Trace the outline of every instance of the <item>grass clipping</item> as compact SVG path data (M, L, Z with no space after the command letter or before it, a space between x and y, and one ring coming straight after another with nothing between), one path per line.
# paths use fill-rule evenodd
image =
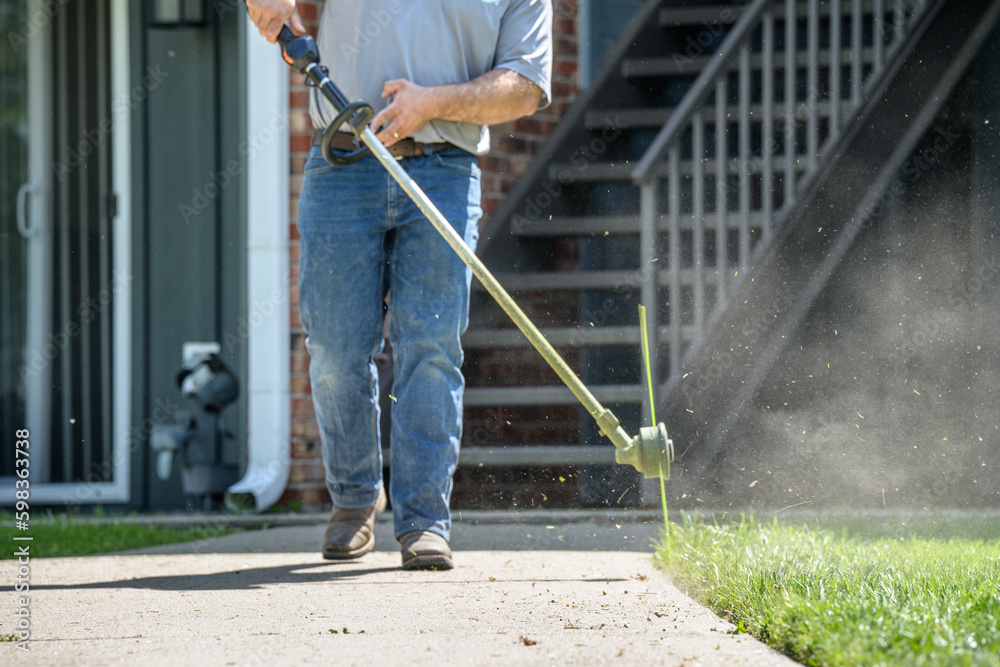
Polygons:
M1000 665L1000 539L895 537L870 537L842 529L755 522L751 517L732 522L703 522L685 518L683 525L674 527L671 547L658 550L661 565L671 570L675 582L723 617L790 657L808 665Z

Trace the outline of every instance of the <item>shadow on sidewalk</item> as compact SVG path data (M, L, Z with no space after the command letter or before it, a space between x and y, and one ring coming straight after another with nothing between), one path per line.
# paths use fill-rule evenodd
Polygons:
M635 551L652 553L662 534L663 524L655 522L641 523L617 523L612 521L604 523L588 522L553 524L480 524L456 522L452 528L451 546L454 551ZM313 525L251 530L222 537L146 548L122 553L141 554L274 553L305 553L319 555L324 525ZM383 519L376 523L374 551L399 553L399 545L394 537L390 520Z
M275 584L311 584L341 581L353 583L390 584L408 586L434 584L483 584L482 580L458 580L455 575L461 576L461 569L438 573L402 571L397 564L373 567L367 562L374 558L370 556L356 561L338 563L327 561L294 563L277 566L237 569L218 572L154 576L63 585L33 585L32 590L145 589L164 591L229 591L249 590ZM498 577L491 580L491 584L522 582L557 582L600 583L624 580L611 578L546 578L542 576L528 579ZM392 574L391 578L370 576ZM360 581L369 577L369 582Z

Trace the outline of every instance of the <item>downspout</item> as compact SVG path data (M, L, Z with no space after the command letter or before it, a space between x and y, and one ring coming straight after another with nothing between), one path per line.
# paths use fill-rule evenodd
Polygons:
M247 18L243 37L246 57L247 137L241 149L245 148L247 175L247 223L248 375L247 379L248 413L247 468L244 477L228 489L225 498L226 506L233 511L263 512L276 503L286 488L290 466L290 367L289 281L289 144L288 71L277 47L268 43Z

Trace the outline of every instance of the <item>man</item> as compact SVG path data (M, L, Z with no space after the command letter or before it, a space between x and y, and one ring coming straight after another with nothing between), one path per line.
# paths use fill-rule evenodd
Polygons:
M334 560L359 558L373 548L373 522L386 503L381 474L377 371L372 358L383 346L383 326L387 326L394 353L391 494L396 538L401 544L403 569L451 569L449 500L461 436L463 383L460 337L467 327L471 272L372 156L341 168L327 164L314 144L307 162L299 203L300 257L300 311L307 338L314 405L321 434L328 486L334 505L324 538L323 557ZM480 216L480 172L475 158L489 150L488 125L514 120L549 104L551 74L551 0L328 0L321 13L318 39L321 61L349 99L365 99L377 109L370 127L471 247L475 247ZM249 16L272 43L286 20L299 35L304 31L293 0L248 0ZM313 90L309 111L320 134L336 114L324 97ZM338 148L351 148L351 136L344 136Z

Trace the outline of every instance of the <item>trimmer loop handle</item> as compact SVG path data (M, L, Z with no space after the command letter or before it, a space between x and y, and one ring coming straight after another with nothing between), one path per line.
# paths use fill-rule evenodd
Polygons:
M319 64L318 46L311 35L296 36L287 25L283 25L278 37L284 60L296 71L306 76L306 85L317 87L331 103L338 113L326 129L322 139L321 146L323 157L330 163L337 166L347 165L370 155L370 150L364 146L351 150L340 150L332 147L332 139L342 125L346 123L358 139L375 115L371 105L361 99L350 103L337 86L328 76L328 70Z

